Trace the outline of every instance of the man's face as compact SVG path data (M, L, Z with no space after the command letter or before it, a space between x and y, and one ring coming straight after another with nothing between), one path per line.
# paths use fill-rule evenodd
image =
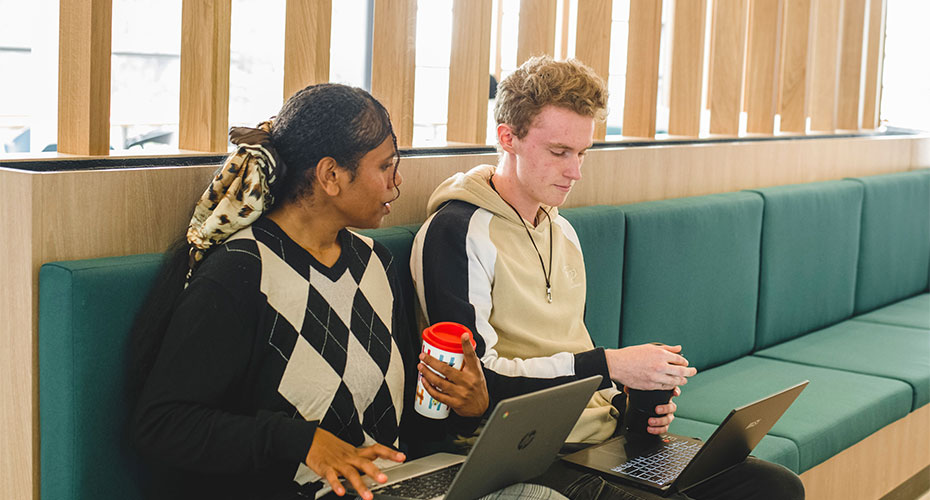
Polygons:
M526 135L521 139L513 136L512 149L516 157L516 175L524 196L538 203L550 206L559 206L564 203L575 182L581 179L581 166L587 150L592 144L595 123L592 117L583 116L565 108L550 105L543 108L533 121Z

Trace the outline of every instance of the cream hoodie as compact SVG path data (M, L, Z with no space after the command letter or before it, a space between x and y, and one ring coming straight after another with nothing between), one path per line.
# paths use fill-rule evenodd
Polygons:
M542 207L537 216L538 226L526 222L532 241L516 212L494 191L489 182L495 166L481 165L466 173L456 174L442 183L430 197L427 209L430 215L415 237L411 259L411 269L421 308L428 322L455 321L467 325L475 334L493 404L501 399L596 374L605 377L600 390L594 395L569 437L568 442L600 442L613 434L619 412L610 403L618 392L609 379L603 350L594 347L583 321L586 289L585 269L581 248L573 228L555 207ZM552 302L548 302L544 269L550 271L550 237L552 250L550 279Z

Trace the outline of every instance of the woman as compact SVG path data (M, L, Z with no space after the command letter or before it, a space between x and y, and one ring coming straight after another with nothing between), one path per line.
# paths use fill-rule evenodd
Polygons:
M472 431L489 404L480 364L466 341L466 366L443 382L415 361L419 348L410 338L391 257L384 247L345 228L376 228L388 212L401 184L396 141L386 109L364 90L325 83L303 89L288 100L277 117L255 129L232 129L230 138L237 146L197 205L186 240L174 250L161 279L135 325L133 344L134 375L141 390L133 423L134 441L153 467L149 495L166 498L287 498L319 496L330 488L337 496L346 493L338 478L343 477L367 500L372 496L359 477L364 473L383 483L386 478L374 461L401 462L406 457L394 448L402 438L439 439L448 431ZM418 367L427 374L427 390L455 411L447 421L430 421L402 408L411 408Z

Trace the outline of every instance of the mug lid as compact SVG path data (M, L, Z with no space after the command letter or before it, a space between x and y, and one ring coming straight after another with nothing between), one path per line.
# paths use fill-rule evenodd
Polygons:
M463 352L461 345L461 335L466 332L474 349L476 345L472 332L464 325L454 322L440 322L424 329L422 333L423 341L439 349L449 352L454 352L459 353Z

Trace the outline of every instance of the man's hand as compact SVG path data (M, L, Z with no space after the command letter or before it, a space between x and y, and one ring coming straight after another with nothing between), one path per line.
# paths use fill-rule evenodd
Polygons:
M317 427L305 464L331 485L335 494L341 496L346 493L345 489L339 479L340 476L345 478L362 498L366 500L371 500L373 496L360 477L360 472L366 474L381 484L387 481L387 476L374 465L373 460L380 458L401 462L405 461L405 455L380 444L364 447L356 448L323 429Z
M658 435L666 433L670 424L674 419L674 412L677 410L677 406L671 399L681 395L681 389L676 386L668 404L660 405L655 408L655 413L661 417L648 418L647 433Z
M420 362L417 368L422 377L423 385L427 392L436 400L447 405L459 415L465 417L474 417L483 415L489 406L489 398L484 375L480 362L470 342L468 334L462 334L461 343L464 355L462 369L458 370L424 353L419 355ZM428 368L431 368L443 376L441 377Z
M605 354L611 379L633 389L646 390L670 390L687 383L687 378L696 375L696 369L688 366L688 361L680 354L681 346L672 346L652 344L645 344L618 349L605 349Z

